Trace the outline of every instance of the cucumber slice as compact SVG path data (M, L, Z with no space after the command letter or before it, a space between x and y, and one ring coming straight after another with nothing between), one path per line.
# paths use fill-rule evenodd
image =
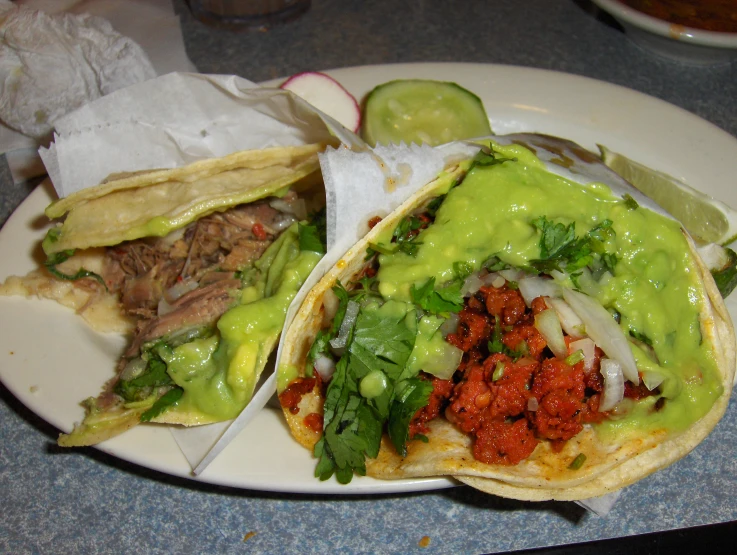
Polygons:
M476 95L455 83L430 80L411 79L390 81L374 88L365 99L363 123L361 133L364 140L371 145L396 143L427 143L434 146L457 140L486 136L492 133L489 121L482 102Z

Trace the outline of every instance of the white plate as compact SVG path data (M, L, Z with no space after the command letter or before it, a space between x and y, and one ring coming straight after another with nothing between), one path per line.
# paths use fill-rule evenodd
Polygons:
M595 4L615 18L634 42L661 56L682 62L697 65L726 64L737 58L737 33L707 31L668 22L643 13L625 4L620 0L592 0Z
M431 63L347 68L327 72L360 98L374 86L392 79L414 77L454 81L476 93L484 102L495 132L538 131L570 138L595 151L597 142L677 177L731 205L737 207L737 188L732 186L737 170L737 139L696 116L664 102L624 88L576 76L528 68L474 64L438 64ZM123 347L122 338L99 335L89 330L77 316L52 302L0 297L0 378L12 393L31 410L60 429L68 432L83 415L79 400L97 394L102 384L113 375L114 364ZM358 477L345 487L332 480L324 483L313 477L314 459L290 437L279 411L268 407L255 419L197 480L247 489L307 493L388 493L434 489L452 486L454 482L444 479L381 481ZM40 187L17 209L0 232L0 279L25 273L37 266L37 245L43 234L43 210L51 198L49 191ZM125 460L169 474L195 479L167 427L143 425L98 446L101 450Z

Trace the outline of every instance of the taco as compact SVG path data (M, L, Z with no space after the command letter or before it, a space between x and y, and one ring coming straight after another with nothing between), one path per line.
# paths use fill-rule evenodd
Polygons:
M602 495L627 485L683 457L709 433L726 409L735 373L735 339L731 320L712 278L683 227L600 162L594 154L569 141L541 135L521 134L494 138L476 157L447 169L380 222L335 265L309 293L286 334L278 370L279 399L293 436L316 455L316 477L347 482L356 474L385 479L450 476L489 493L525 500L576 500Z
M101 185L83 190L50 204L45 214L64 221L49 230L42 244L47 257L45 268L23 278L10 278L3 286L4 293L46 296L73 307L97 330L128 330L133 334L112 378L98 397L85 400L86 416L72 433L59 436L61 446L92 445L118 434L143 421L196 425L232 419L245 407L278 339L288 305L325 250L314 217L322 211L325 200L317 155L326 145L313 145L238 152L222 158L205 160L179 168L113 176Z

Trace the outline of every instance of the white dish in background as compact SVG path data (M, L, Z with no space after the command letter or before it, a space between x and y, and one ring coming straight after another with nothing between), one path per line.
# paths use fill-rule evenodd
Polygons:
M712 65L728 63L737 59L737 33L708 31L669 22L653 17L624 4L619 0L592 0L600 9L608 13L621 24L628 36L637 44L663 57L694 65Z
M660 169L731 205L737 207L737 188L733 187L733 176L737 174L737 139L695 115L667 103L631 90L578 76L521 67L474 64L429 63L358 67L326 71L359 99L378 84L398 78L422 78L454 81L477 94L484 102L495 132L537 131L567 137L596 152L597 142L654 168ZM84 416L79 401L98 393L103 383L113 375L115 363L124 346L123 338L100 335L89 330L79 317L52 302L0 297L0 378L9 390L33 412L65 432ZM322 482L313 477L315 459L291 438L279 410L272 407L263 410L200 476L195 478L167 427L143 424L98 446L103 452L151 469L204 482L254 490L330 494L380 494L436 489L453 486L454 482L445 478L389 481L357 477L346 487L333 480ZM38 242L44 234L42 212L51 198L50 188L38 188L13 214L0 232L0 281L11 275L23 275L37 266ZM727 304L734 319L736 302Z

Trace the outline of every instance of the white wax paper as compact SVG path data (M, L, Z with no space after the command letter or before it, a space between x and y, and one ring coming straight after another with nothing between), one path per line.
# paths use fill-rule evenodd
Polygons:
M166 75L117 91L86 105L57 121L54 142L46 149L40 149L41 156L58 195L64 197L80 189L96 185L113 173L178 167L203 159L224 156L240 150L259 149L275 146L289 146L320 142L331 138L328 123L345 142L352 143L357 140L354 135L292 93L280 89L264 88L237 76L209 75L189 73L171 73Z

